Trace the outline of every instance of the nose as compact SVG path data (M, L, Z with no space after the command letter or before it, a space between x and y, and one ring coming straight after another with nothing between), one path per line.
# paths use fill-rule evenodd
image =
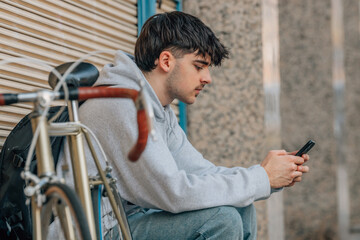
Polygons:
M210 68L206 68L201 77L201 83L204 84L210 84L212 81L211 75L209 69Z

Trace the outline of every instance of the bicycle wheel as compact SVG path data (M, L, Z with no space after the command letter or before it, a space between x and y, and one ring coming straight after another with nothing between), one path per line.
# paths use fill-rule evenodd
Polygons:
M117 208L120 213L122 223L125 229L122 230L120 226L117 221L115 214L112 208L105 189L103 185L98 185L94 187L91 191L92 196L94 213L95 223L96 227L97 239L126 239L126 238L122 232L126 231L126 236L130 236L127 239L131 239L131 235L126 216L122 203L120 195L117 190L115 183L110 183L110 187L114 195Z
M91 237L86 217L80 202L75 192L67 185L59 183L51 183L46 186L45 193L46 200L42 207L41 212L42 232L42 236L45 236L44 239L91 239Z

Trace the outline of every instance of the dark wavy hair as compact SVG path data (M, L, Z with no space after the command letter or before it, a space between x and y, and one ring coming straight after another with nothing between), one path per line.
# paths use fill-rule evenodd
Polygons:
M211 65L219 66L224 58L228 58L229 53L227 49L214 34L211 29L204 24L200 19L184 12L175 11L165 13L157 14L149 18L145 23L142 28L140 35L137 40L135 47L135 62L141 70L148 72L152 71L156 66L155 61L160 55L161 51L168 50L177 58L182 57L184 54L197 52L196 54L205 56L206 52L211 58Z

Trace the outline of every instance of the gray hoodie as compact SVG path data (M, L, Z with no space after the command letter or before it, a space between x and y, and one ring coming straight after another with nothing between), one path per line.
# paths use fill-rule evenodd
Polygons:
M144 88L150 96L155 115L156 140L149 138L145 151L136 163L127 160L127 155L137 138L136 110L132 101L127 99L103 99L87 100L80 109L80 120L95 132L107 155L114 169L113 175L118 179L118 185L121 195L125 200L143 208L154 208L176 213L224 205L239 207L247 206L257 200L270 197L271 189L266 171L259 164L248 168L235 167L231 168L216 166L204 158L191 144L177 122L177 118L170 106L163 107L152 88L134 62L122 52L118 51L116 55L114 64L109 64L104 67L95 85L113 85L126 88L139 89L139 79L144 79L146 83ZM86 151L89 161L88 165L90 174L95 174L95 168L87 149Z

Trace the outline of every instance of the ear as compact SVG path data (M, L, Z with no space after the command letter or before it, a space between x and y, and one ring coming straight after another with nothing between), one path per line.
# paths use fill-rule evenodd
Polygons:
M161 70L165 71L163 72L168 72L172 69L174 64L175 64L175 58L170 51L162 51L160 54L159 58L156 60L158 61L157 64Z

